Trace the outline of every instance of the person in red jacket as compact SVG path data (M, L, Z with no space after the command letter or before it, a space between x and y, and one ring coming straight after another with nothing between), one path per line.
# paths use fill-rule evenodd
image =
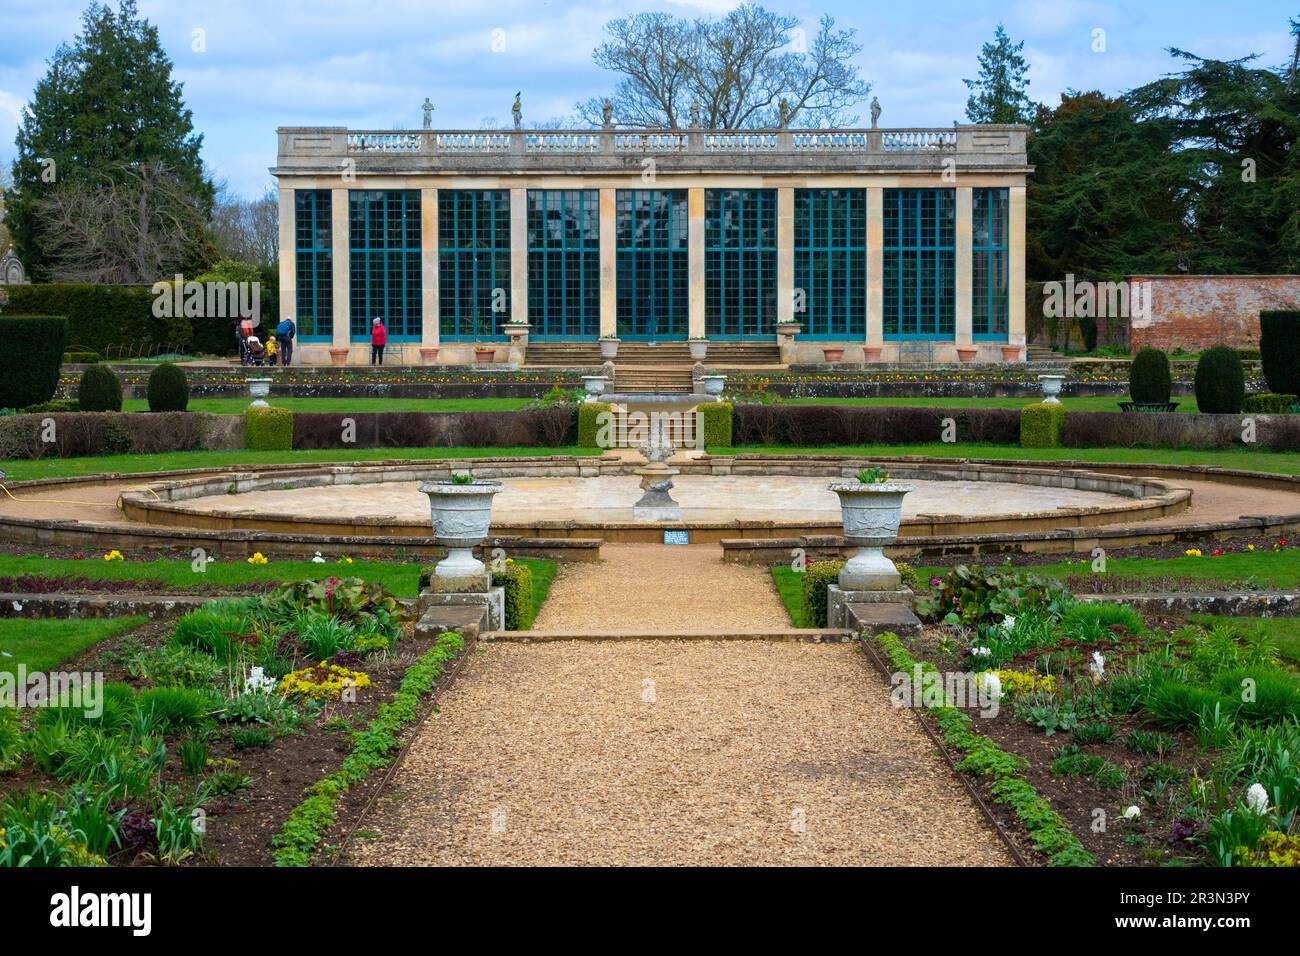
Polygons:
M372 320L371 349L371 364L383 365L384 348L387 341L387 333L382 318L377 317Z

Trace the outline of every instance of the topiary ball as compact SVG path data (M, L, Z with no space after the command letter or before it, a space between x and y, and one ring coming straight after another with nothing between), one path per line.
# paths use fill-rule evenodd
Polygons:
M1239 414L1245 399L1245 378L1242 363L1235 349L1227 346L1216 346L1202 353L1198 362L1195 375L1195 391L1199 411L1204 413Z
M183 370L171 363L162 363L150 374L147 385L147 401L151 412L186 411L188 406L189 388L188 380Z
M1161 404L1169 402L1172 389L1172 380L1168 359L1163 351L1150 347L1143 347L1133 358L1130 369L1130 396L1134 402L1145 404Z
M108 366L92 365L83 372L79 382L77 397L80 410L90 412L121 412L123 402L123 393L119 379Z

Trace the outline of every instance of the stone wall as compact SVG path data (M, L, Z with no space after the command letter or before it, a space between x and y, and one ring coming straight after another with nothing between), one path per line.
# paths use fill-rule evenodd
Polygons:
M1270 276L1131 276L1128 280L1152 284L1151 315L1131 320L1130 349L1134 352L1147 344L1168 351L1179 348L1189 351L1198 351L1221 343L1241 348L1258 348L1260 336L1258 314L1264 309L1300 308L1300 275Z

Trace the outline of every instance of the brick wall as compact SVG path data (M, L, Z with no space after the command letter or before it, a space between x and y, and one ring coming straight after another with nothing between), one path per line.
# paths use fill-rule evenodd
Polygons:
M1131 276L1129 282L1151 283L1150 315L1131 318L1130 345L1132 353L1146 344L1168 351L1179 348L1189 351L1198 351L1221 343L1242 348L1257 348L1259 341L1258 313L1265 309L1300 308L1300 275L1275 275L1271 276Z

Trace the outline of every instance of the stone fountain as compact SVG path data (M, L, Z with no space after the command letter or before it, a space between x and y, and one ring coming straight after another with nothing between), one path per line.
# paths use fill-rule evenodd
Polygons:
M668 467L667 462L677 449L669 439L662 419L652 417L649 436L637 449L646 457L647 464L633 471L641 477L642 498L632 507L634 520L653 521L680 521L682 516L680 504L672 498L670 492L673 486L672 476L678 473L677 469Z

